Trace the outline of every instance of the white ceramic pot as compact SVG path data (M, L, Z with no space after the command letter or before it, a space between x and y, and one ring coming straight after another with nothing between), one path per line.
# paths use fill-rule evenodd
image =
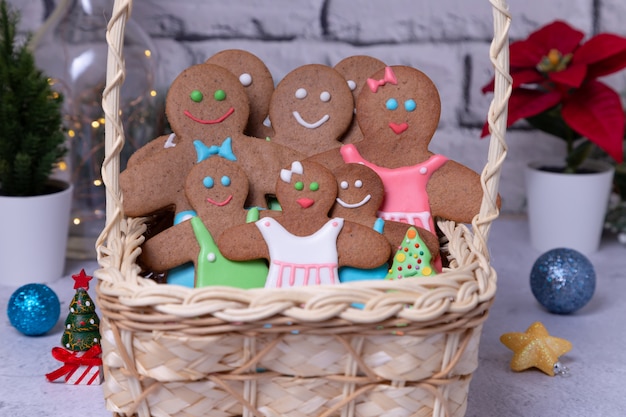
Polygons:
M600 242L611 189L614 172L613 165L600 161L586 161L583 167L592 173L570 174L558 173L540 170L541 166L558 166L560 164L549 161L539 161L528 165L525 171L525 176L528 205L528 216L531 245L541 252L560 247L574 249L586 255L590 254L598 250Z
M16 197L0 196L0 284L17 287L29 283L43 283L52 281L64 275L66 252L73 186L63 182L53 181L62 190L50 194L28 197Z

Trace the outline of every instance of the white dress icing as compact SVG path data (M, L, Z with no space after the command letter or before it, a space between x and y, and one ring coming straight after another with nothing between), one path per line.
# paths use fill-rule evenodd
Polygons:
M266 288L289 287L308 285L335 284L339 283L338 274L338 256L336 240L343 226L343 218L333 218L312 235L302 237L294 235L285 229L279 222L272 218L263 218L255 223L264 238L269 250L270 264Z

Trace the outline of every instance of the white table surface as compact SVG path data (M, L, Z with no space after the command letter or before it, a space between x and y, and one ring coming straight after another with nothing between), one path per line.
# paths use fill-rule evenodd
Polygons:
M626 416L626 326L624 322L626 315L626 247L618 244L613 236L606 236L600 251L589 256L597 275L596 292L588 305L572 315L556 315L546 312L535 300L529 287L529 273L534 262L540 254L529 246L526 224L524 220L501 218L493 225L490 243L493 264L499 275L497 296L483 330L480 349L480 364L472 379L466 417L619 417ZM61 317L58 324L49 334L38 337L25 337L10 325L6 312L7 301L16 287L0 286L0 305L3 311L0 323L0 417L14 417L28 415L58 417L82 415L93 417L110 417L111 413L105 409L101 386L72 386L47 382L44 375L58 368L60 364L51 357L50 349L59 345L68 306L74 294L73 281L70 276L84 267L89 275L97 268L97 263L69 261L66 268L67 276L48 284L57 294L61 302ZM574 348L560 359L570 370L570 377L550 377L535 369L516 373L508 368L513 353L498 341L501 334L509 332L522 332L535 321L541 321L552 335L570 340ZM95 291L92 287L90 294L95 300Z

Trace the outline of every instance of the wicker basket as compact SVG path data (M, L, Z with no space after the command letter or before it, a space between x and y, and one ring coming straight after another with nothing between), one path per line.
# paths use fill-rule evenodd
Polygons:
M496 198L501 167L505 154L506 104L511 91L508 70L508 32L510 17L505 0L492 0L495 36L489 53L496 72L495 94L488 117L492 133L487 163L480 177L485 191L481 209L470 227L449 222L437 223L446 239L451 266L434 278L394 281L366 281L340 285L274 290L269 289L247 290L217 287L195 289L159 284L141 277L136 262L145 229L144 220L123 217L119 185L119 155L124 139L119 112L119 96L124 77L123 35L132 0L116 0L108 31L109 48L107 85L102 99L106 120L106 156L102 170L107 192L107 224L97 244L99 260L97 302L102 312L102 338L106 407L118 416L342 416L464 416L466 408L469 383L477 366L480 332L496 290L496 275L489 262L487 242L491 223L497 216ZM354 303L364 304L364 309L354 308Z

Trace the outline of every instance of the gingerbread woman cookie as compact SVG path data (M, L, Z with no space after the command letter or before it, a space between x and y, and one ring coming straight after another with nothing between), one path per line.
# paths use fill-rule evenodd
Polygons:
M333 67L345 78L352 93L355 104L360 93L368 78L373 74L386 66L384 62L376 58L365 55L357 55L346 57ZM363 137L362 133L358 125L356 117L353 117L350 127L344 134L341 139L341 143L352 143L360 141Z
M199 140L207 146L210 152L218 154L235 162L243 168L250 181L250 191L246 205L264 207L267 195L273 195L274 189L273 175L278 175L282 166L301 154L291 149L243 134L249 115L249 102L243 86L231 72L220 66L205 63L192 66L181 73L171 85L166 102L166 113L175 135L163 143L163 148L152 152L131 164L120 175L120 186L124 195L124 211L127 216L142 216L172 206L177 213L185 213L192 210L183 191L185 177L196 160L194 141Z
M207 154L205 145L198 141L196 145L201 159L207 158L197 164L190 170L185 182L185 193L196 215L185 221L163 231L144 243L140 260L141 264L154 271L164 271L193 262L195 273L195 281L191 276L191 283L186 282L187 277L179 277L174 283L189 286L202 287L212 285L224 285L242 288L256 288L264 286L268 270L265 260L254 260L239 262L229 260L221 254L213 238L228 228L258 218L258 209L245 210L243 206L247 196L249 184L244 172L240 166L234 162L218 156Z
M368 227L338 217L330 218L329 213L337 195L337 185L334 175L322 166L311 162L293 162L290 168L282 170L276 186L276 195L282 207L282 212L273 212L253 224L240 225L230 229L218 237L218 246L225 256L234 260L244 260L262 258L269 259L270 267L266 287L290 287L302 285L331 284L338 283L338 267L346 265L362 268L375 268L386 262L390 255L390 247L385 237Z
M356 117L364 137L360 142L343 145L339 151L326 152L311 159L324 164L332 169L344 163L361 163L373 169L382 179L385 189L385 197L378 215L387 220L404 222L435 232L434 218L439 217L462 223L469 223L479 211L483 193L478 173L442 155L436 155L429 151L428 146L436 130L440 115L440 97L434 84L422 71L406 66L391 66L377 72L370 78L358 97Z
M271 141L294 149L306 156L314 155L340 146L340 138L350 125L353 114L353 101L351 92L344 78L337 71L330 67L318 64L310 64L296 68L284 77L277 86L271 98L269 112L274 134Z
M218 52L209 58L206 62L221 66L232 72L239 80L244 87L248 97L250 105L250 113L245 132L247 135L264 139L273 136L274 133L269 120L269 105L272 94L274 90L274 83L273 78L269 70L263 61L255 55L247 51L236 49L231 49Z

